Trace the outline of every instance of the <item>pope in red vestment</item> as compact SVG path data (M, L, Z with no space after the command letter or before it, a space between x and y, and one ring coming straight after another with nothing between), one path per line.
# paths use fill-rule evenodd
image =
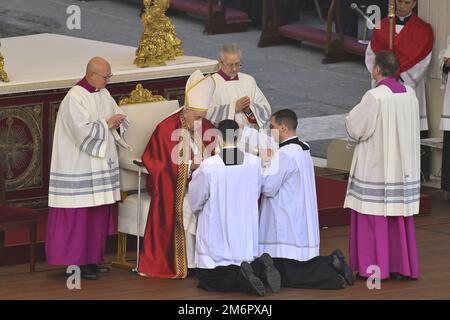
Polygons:
M186 238L191 236L187 230L188 226L184 225L186 220L186 205L184 201L191 169L198 165L198 155L202 154L200 158L210 156L214 151L213 135L205 131L215 128L205 117L215 88L214 80L210 76L204 77L198 70L190 76L186 85L185 104L181 109L161 122L156 128L146 148L142 157L143 162L149 173L147 186L151 201L144 237L143 248L140 254L138 269L139 275L162 278L186 278L188 269L188 262L191 266L194 261L188 261L189 252L193 248L187 248ZM191 165L195 153L197 161Z

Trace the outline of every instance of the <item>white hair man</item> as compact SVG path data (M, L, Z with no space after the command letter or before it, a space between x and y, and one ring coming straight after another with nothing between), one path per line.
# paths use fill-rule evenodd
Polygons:
M255 129L263 128L269 120L271 113L271 108L267 99L257 85L255 79L250 75L240 72L241 66L242 53L238 44L226 44L221 47L218 58L219 60L220 69L213 77L216 83L216 88L206 117L217 126L220 121L227 119L235 120L241 127L251 127Z

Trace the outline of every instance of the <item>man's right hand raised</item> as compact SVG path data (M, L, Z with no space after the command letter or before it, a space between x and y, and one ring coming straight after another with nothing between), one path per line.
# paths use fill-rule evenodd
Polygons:
M250 99L248 96L244 96L236 101L235 106L235 111L236 113L241 112L245 109L250 106Z

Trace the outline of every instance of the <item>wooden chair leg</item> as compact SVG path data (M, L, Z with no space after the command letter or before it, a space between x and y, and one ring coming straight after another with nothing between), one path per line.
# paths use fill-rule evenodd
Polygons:
M117 267L123 269L130 270L134 268L134 265L126 261L127 247L127 234L119 232L118 233L118 241L117 256L117 260L112 262L112 266Z
M126 262L127 246L127 235L124 233L119 232L118 235L118 242L117 261L122 263L125 262Z
M30 227L30 231L29 235L30 239L30 273L34 273L35 271L35 257L36 239L36 235L37 223L33 223Z

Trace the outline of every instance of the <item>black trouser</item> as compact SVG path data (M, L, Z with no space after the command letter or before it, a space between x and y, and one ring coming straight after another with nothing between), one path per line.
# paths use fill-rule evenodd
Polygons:
M442 169L441 184L441 188L442 190L450 192L450 131L444 131L443 151L442 160Z
M430 147L420 146L420 170L422 174L421 180L422 180L422 176L425 180L430 180L431 159L431 152ZM424 139L428 138L428 131L420 131L420 139Z
M303 262L295 260L283 258L273 258L274 263L281 276L281 286L284 287L298 288L315 289L340 289L344 288L344 281L332 267L332 258L329 256L319 256ZM261 264L258 259L251 263L256 275L261 278L263 272Z
M231 292L244 292L249 293L253 291L244 278L240 270L240 266L234 265L230 265L228 266L220 266L213 269L197 269L196 274L199 280L198 288L200 288L208 291Z

